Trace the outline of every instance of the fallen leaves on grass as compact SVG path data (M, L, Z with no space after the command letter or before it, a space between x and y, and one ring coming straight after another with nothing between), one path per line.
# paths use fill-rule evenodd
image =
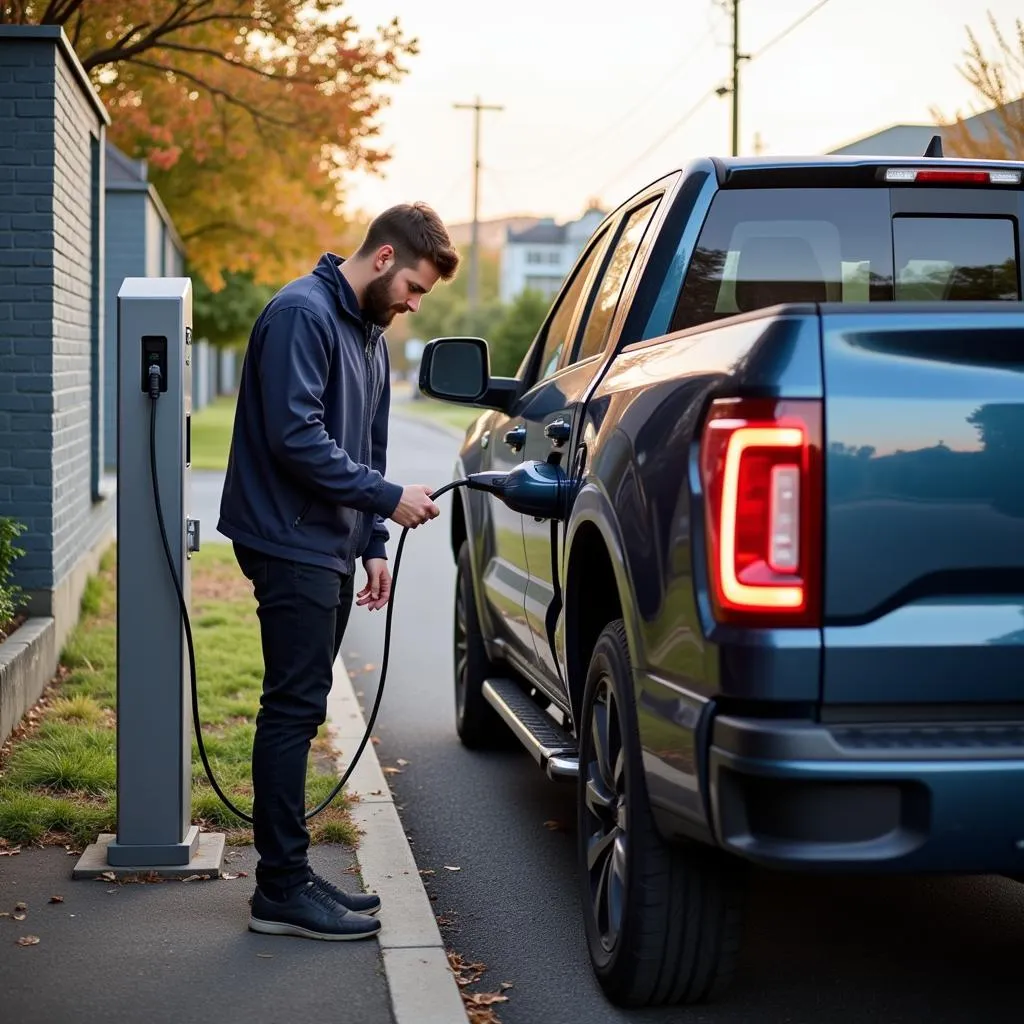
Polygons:
M29 935L21 937L16 940L18 945L24 947L36 945L40 943L40 940L38 936Z

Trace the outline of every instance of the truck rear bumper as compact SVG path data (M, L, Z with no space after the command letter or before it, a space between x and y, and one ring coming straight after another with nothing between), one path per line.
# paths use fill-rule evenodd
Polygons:
M865 873L931 872L1024 874L1024 723L885 727L830 727L816 723L723 717L715 720L709 759L710 801L716 838L723 847L754 862L777 867Z

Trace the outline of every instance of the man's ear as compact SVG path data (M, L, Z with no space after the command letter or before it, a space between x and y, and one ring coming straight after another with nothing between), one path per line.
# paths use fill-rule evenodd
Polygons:
M393 248L390 244L384 244L378 248L375 255L374 262L374 270L380 273L386 270L395 260L395 252Z

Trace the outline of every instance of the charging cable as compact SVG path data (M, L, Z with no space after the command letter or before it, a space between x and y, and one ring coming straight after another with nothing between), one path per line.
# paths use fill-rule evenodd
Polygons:
M161 374L158 366L149 366L149 396L151 400L150 435L150 470L154 503L165 557L177 596L181 620L184 630L188 654L194 731L203 768L213 790L226 807L240 819L251 824L254 818L233 804L218 784L209 761L203 740L198 701L196 662L190 618L170 548L161 502L157 472L156 443L156 408L160 394ZM409 527L403 527L398 543L392 574L391 594L387 606L382 661L377 693L363 737L348 767L328 796L304 816L307 821L326 809L335 799L344 787L370 739L382 698L387 674L391 643L392 619L402 554ZM431 494L432 501L458 487L472 485L468 477L450 482Z

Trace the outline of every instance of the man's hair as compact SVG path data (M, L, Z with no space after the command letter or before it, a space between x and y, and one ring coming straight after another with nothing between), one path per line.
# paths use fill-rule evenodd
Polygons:
M372 221L356 256L369 257L383 245L388 244L394 248L398 266L410 266L422 259L428 260L446 282L454 276L459 263L459 256L439 216L430 206L422 202L400 204L385 210Z

